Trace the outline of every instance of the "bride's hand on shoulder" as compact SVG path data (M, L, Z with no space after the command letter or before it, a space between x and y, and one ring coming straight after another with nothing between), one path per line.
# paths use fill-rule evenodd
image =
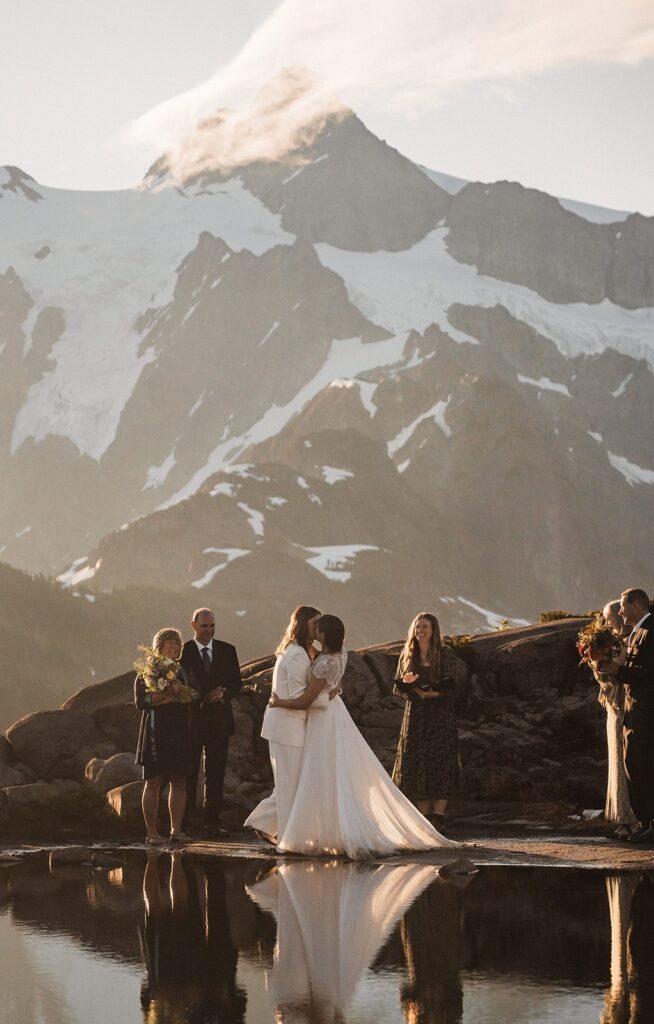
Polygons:
M402 676L402 681L410 685L414 684L419 678L419 674L408 672Z

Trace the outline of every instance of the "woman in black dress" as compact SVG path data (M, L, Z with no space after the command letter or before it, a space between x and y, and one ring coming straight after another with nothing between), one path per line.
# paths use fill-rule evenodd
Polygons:
M193 708L194 701L189 699L189 675L180 663L173 671L173 678L163 691L151 692L142 673L136 676L134 688L135 704L142 713L136 753L136 763L142 765L145 784L142 800L142 806L147 832L146 843L153 846L162 845L166 840L159 834L157 823L160 789L165 780L170 782L168 805L171 825L170 840L176 841L190 838L182 830L182 821L186 805L186 778L193 768L197 741ZM182 651L182 638L178 630L166 627L156 634L152 643L153 652L162 658L178 661Z
M441 633L437 617L422 611L413 620L398 662L394 693L405 698L406 703L392 780L440 832L448 800L458 781L458 749L457 728L454 705L454 681L444 674Z

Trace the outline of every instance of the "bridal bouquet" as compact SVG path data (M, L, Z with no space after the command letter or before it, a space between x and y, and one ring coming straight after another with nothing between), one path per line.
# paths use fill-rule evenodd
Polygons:
M611 630L603 624L599 615L578 634L577 649L581 659L580 664L589 664L592 668L591 662L613 661L621 651L622 643L619 637Z
M181 667L178 661L164 657L146 645L139 645L138 649L141 653L133 664L134 669L143 678L147 693L159 693L174 687L174 694L177 700L183 703L191 703L197 696L196 691L182 682L181 677Z

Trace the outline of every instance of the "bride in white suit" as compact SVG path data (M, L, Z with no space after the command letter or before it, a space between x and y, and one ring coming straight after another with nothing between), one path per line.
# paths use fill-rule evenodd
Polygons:
M307 711L296 707L286 708L269 706L265 712L261 736L269 741L269 751L274 779L273 793L258 805L245 822L245 826L260 833L273 842L285 828L296 791L305 739ZM295 609L276 651L277 658L273 673L272 693L288 700L304 695L309 683L310 660L308 650L316 635L316 628L320 615L319 609L309 606L300 606ZM313 686L312 695L323 686Z
M295 796L283 823L280 816L277 844L278 851L309 855L344 854L352 859L367 859L407 850L414 851L461 845L442 836L395 785L356 727L338 693L348 654L343 650L344 628L341 620L331 615L323 615L318 619L316 633L323 651L310 668L311 681L303 693L294 698L282 698L274 687L270 703L273 709L307 711L306 731Z

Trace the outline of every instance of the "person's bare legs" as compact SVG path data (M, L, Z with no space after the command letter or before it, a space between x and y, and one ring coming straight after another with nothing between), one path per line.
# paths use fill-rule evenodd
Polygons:
M157 776L146 780L142 797L142 809L147 831L147 838L162 838L158 831L157 822L161 777Z
M431 809L433 813L444 815L447 807L448 800L446 799L436 799L431 801Z
M148 851L146 867L143 882L143 894L146 907L148 913L157 913L161 905L161 893L158 872L158 862L162 852L158 851Z
M175 775L170 777L169 797L168 804L171 826L171 832L178 835L182 830L182 822L186 808L187 794L187 785L185 776Z
M185 911L188 907L188 899L189 895L187 878L184 866L182 852L179 850L174 850L171 854L171 866L169 887L172 909L179 911Z

